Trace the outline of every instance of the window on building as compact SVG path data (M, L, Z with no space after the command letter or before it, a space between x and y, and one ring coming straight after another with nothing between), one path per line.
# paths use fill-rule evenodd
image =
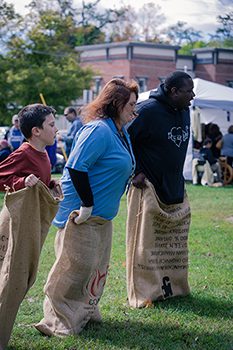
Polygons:
M147 91L147 82L148 78L146 77L136 77L139 87L139 92L143 92Z
M227 83L229 87L233 88L233 80L228 80Z

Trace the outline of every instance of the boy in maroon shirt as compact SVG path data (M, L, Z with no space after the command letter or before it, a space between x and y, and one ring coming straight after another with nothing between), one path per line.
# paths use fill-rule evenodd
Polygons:
M51 165L45 147L54 143L56 135L57 129L55 125L55 110L51 107L40 104L33 104L25 107L18 114L20 124L20 128L27 141L21 145L18 149L9 155L7 159L0 164L0 191L8 190L17 192L6 195L6 199L2 210L0 214L0 239L1 243L0 250L0 349L6 349L12 330L19 306L27 292L33 284L36 278L40 254L45 239L49 229L50 224L56 212L61 194L59 183L58 181L51 181ZM44 186L24 191L22 196L17 190L27 187L33 187L38 183L39 179L49 188L54 188L53 192L56 196L48 194ZM35 211L33 219L31 214L27 216L26 211L30 212L30 210ZM31 194L36 195L33 200ZM16 202L11 201L12 196Z
M27 187L33 187L40 179L47 187L52 188L56 185L56 181L51 180L51 167L48 155L45 149L46 145L52 145L55 141L57 129L55 125L55 115L56 111L51 107L40 104L32 104L27 106L26 106L19 112L18 116L20 124L20 128L27 141L24 143L5 160L0 164L0 191L5 191L7 187L14 191Z

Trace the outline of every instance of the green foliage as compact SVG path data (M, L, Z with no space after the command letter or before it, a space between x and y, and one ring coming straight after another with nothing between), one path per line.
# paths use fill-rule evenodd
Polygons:
M183 45L179 51L179 54L182 55L192 55L192 51L193 49L206 47L206 43L203 41L195 41L197 42L188 43Z
M102 43L105 41L105 35L100 29L93 25L86 25L88 26L83 26L78 28L77 31L77 35L76 42L77 46L88 45Z
M36 283L28 293L20 308L8 349L53 350L127 350L131 349L138 350L228 350L233 348L232 309L233 303L232 282L233 214L232 193L233 187L213 188L199 186L187 185L188 194L192 211L192 220L189 238L189 256L190 260L189 279L191 290L191 295L184 298L175 298L162 302L156 302L153 308L139 309L134 309L127 306L126 296L125 241L126 197L122 199L119 213L114 222L113 246L108 279L100 304L100 308L103 318L103 325L90 326L77 337L55 338L42 337L33 327L33 323L37 322L42 318L43 288L50 268L54 261L53 244L55 233L55 227L51 228L43 249Z

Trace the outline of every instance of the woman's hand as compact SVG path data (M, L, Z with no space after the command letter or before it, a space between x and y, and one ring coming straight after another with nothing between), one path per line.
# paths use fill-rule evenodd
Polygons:
M93 206L89 207L83 207L81 206L79 211L79 215L74 218L74 222L75 224L79 224L83 223L88 220L88 219L91 215L93 208Z
M38 178L33 174L31 174L25 178L25 187L33 187L38 182L39 178Z

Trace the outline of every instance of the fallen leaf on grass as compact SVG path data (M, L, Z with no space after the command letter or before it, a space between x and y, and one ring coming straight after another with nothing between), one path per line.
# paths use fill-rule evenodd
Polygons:
M154 307L153 303L151 299L146 300L143 304L144 308L154 308Z

